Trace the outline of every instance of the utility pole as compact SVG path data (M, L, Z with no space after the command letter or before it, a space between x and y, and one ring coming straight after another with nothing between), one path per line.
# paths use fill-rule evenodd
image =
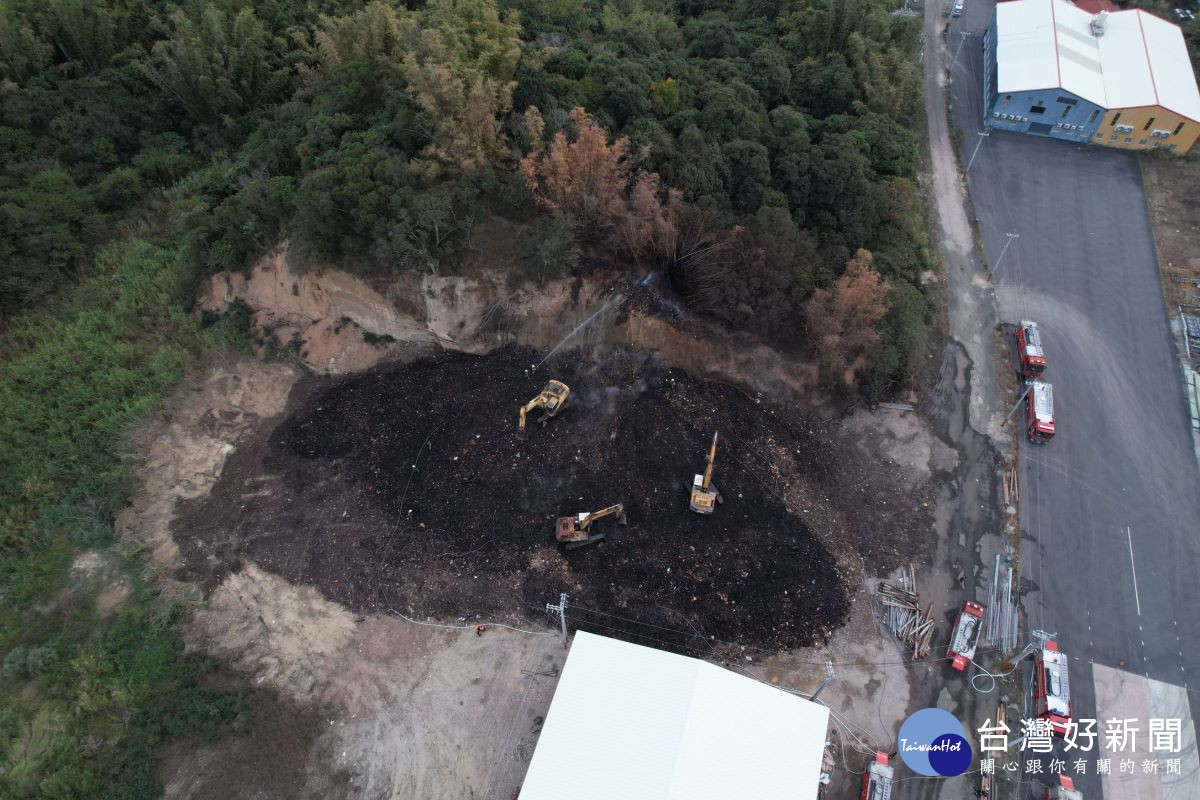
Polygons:
M1019 234L1012 232L1006 232L1007 241L996 263L988 274L987 278L988 282L991 282L994 274L999 268L1009 247L1015 239L1019 239Z
M1049 632L1042 630L1035 630L1031 632L1031 637L1040 645L1044 645L1045 642L1056 638L1057 634L1053 632Z
M964 171L968 173L983 143L984 139L990 135L988 131L981 131L977 133L980 138L978 143Z
M960 44L957 48L951 64L951 70L956 66L957 60L962 47L966 40L971 34L964 31L959 33L961 37Z
M568 598L566 593L561 593L558 605L547 603L546 608L547 612L553 614L557 614L560 620L562 641L565 650L567 643L566 611L568 607Z
M835 676L833 665L831 660L827 660L826 669L827 675L811 698L813 702L817 701L820 695L827 686L831 683Z

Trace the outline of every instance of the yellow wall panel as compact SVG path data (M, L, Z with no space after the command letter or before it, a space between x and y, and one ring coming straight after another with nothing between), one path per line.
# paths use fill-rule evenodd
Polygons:
M1097 129L1092 141L1098 144L1126 149L1147 150L1157 147L1167 149L1178 155L1185 155L1200 136L1200 124L1161 107L1151 106L1122 109L1112 109L1106 112ZM1156 130L1164 130L1170 132L1164 137L1156 137L1151 134ZM1125 126L1133 127L1131 131L1117 130Z

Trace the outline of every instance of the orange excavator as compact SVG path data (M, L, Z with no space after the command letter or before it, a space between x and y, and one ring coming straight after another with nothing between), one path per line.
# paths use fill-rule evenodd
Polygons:
M690 498L689 507L692 511L703 514L712 514L717 503L724 502L722 497L712 482L718 438L718 433L714 433L705 471L702 475L696 473L690 486Z
M555 380L550 380L538 395L519 409L519 431L525 431L527 413L539 408L543 411L540 421L543 426L563 408L570 394L570 389L565 383Z
M619 503L598 511L587 513L580 513L573 516L557 517L556 530L557 540L565 545L565 549L575 549L599 541L605 537L604 533L591 533L590 528L595 521L609 516L617 516L617 522L622 525L626 524L626 520L623 503Z

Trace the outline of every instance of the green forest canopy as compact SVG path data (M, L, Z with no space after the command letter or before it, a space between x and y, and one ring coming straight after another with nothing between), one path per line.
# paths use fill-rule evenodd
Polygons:
M0 311L22 309L86 275L97 243L142 226L185 237L193 265L207 271L239 268L286 237L301 258L433 271L453 268L481 218L497 215L534 230L523 267L541 278L570 268L575 252L612 245L586 226L539 209L517 172L517 161L536 145L524 123L526 109L540 109L545 139L572 127L570 111L581 106L614 138L627 136L630 167L656 175L702 218L707 237L748 236L768 257L684 269L662 262L699 309L785 344L804 344L802 304L818 287L830 285L858 249L866 248L893 290L887 330L872 379L894 386L907 380L913 350L893 343L920 339L929 313L917 280L930 261L915 180L917 156L910 124L921 99L915 40L920 20L893 13L891 0L735 0L714 3L552 0L434 0L423 5L339 0L162 3L145 0L10 0L0 12ZM562 244L561 264L548 260L546 241Z

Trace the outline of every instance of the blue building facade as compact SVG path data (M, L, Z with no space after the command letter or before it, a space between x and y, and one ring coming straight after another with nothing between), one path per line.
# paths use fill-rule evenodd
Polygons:
M1002 94L998 93L997 46L997 17L994 11L992 22L984 36L983 47L983 92L984 122L986 126L1002 130L1027 133L1080 142L1089 142L1104 119L1105 109L1064 89L1056 87Z

